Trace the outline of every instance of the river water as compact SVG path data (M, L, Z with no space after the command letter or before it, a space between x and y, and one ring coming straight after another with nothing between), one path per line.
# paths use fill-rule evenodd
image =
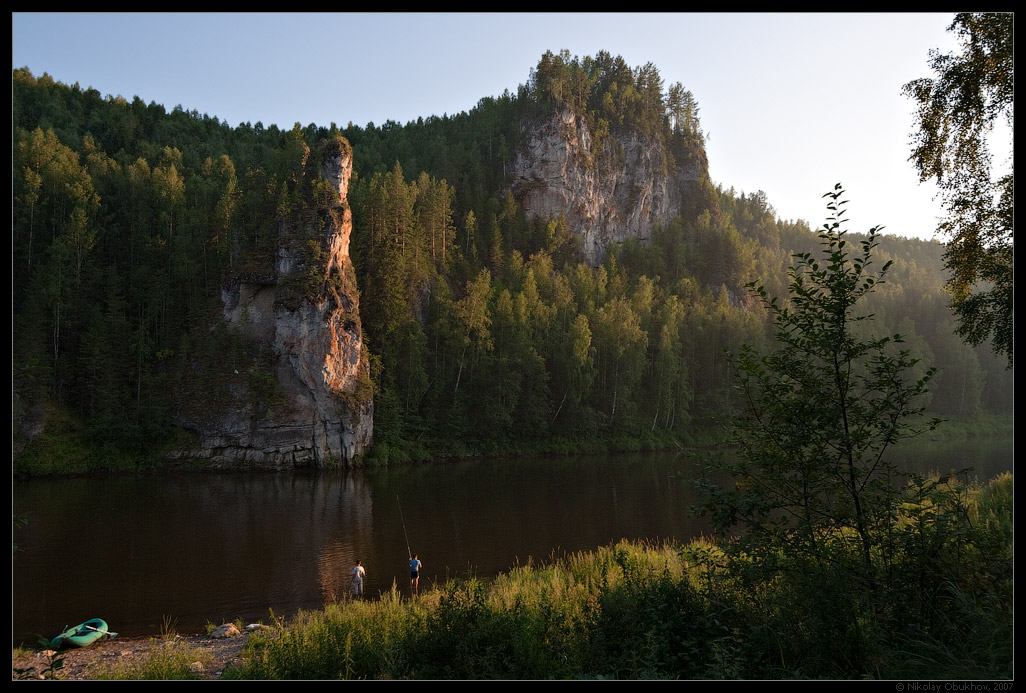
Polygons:
M264 620L322 606L347 594L352 566L359 559L366 568L365 593L372 597L395 586L409 594L408 552L417 552L423 564L421 591L454 576L491 577L518 564L591 549L625 538L684 541L709 531L705 520L693 518L688 508L695 503L696 458L685 454L648 453L577 457L491 459L339 472L252 473L119 476L97 479L32 480L14 483L14 512L29 521L14 532L13 575L13 644L36 645L37 635L52 637L68 626L93 618L105 618L111 629L125 636L153 636L169 625L183 633L201 633L208 622ZM973 466L981 481L1012 468L1012 439L990 438L914 446L901 454L917 472Z

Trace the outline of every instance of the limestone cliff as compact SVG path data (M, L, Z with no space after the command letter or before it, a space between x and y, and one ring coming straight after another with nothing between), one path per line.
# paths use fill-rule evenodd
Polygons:
M282 468L347 464L361 456L371 442L373 410L367 353L364 349L355 277L348 249L353 224L346 196L353 162L348 143L340 139L330 142L315 158L314 170L302 174L319 176L311 188L321 191L303 222L307 228L280 227L275 260L271 272L229 276L221 292L222 318L214 328L224 347L212 364L190 365L192 376L179 385L177 423L197 434L193 449L174 453L174 457L200 460L212 467Z
M521 128L522 142L514 162L513 191L527 215L545 217L564 213L571 231L581 237L581 247L587 261L593 265L601 263L606 247L630 238L649 239L654 225L668 223L680 210L683 193L707 171L704 155L672 163L662 146L655 140L637 131L621 131L594 143L586 121L569 110L563 110L549 118L525 123Z

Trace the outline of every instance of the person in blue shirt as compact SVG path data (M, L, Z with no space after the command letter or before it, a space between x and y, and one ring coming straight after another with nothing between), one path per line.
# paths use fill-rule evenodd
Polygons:
M422 567L422 563L418 558L417 554L414 554L410 560L410 572L411 590L414 595L418 594L419 573Z

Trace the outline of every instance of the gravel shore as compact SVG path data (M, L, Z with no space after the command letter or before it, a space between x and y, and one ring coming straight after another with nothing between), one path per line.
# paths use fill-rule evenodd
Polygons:
M115 667L135 667L146 663L155 649L163 646L169 641L161 637L139 638L115 638L99 642L88 647L65 650L55 653L51 650L27 651L15 651L12 661L12 679L28 679L53 678L61 680L94 680L95 672ZM174 636L173 640L175 644L196 652L197 659L192 669L200 680L218 680L227 665L237 659L249 636L245 634L238 637L222 638L212 638L206 635ZM45 672L53 659L60 659L64 662L49 674Z

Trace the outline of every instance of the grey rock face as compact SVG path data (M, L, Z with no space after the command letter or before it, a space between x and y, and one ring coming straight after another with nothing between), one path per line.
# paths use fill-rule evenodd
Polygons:
M353 162L347 146L327 152L321 174L337 192L320 245L325 254L322 288L315 299L287 286L298 276L309 276L301 245L281 241L275 260L275 276L235 281L222 289L223 320L228 332L245 341L253 350L270 355L272 381L261 395L273 401L273 406L256 406L262 397L254 390L255 374L229 365L218 406L187 406L177 413L178 423L198 434L197 448L171 454L180 459L199 459L210 467L283 468L348 464L362 455L371 443L373 432L373 402L369 391L368 361L363 344L354 271L348 252L352 221L346 197Z
M599 265L607 246L633 237L644 241L649 239L655 224L667 224L678 212L684 187L700 178L701 166L696 162L685 162L671 173L666 155L658 143L637 132L607 137L595 147L585 121L569 111L563 111L546 120L523 126L524 142L515 159L513 191L528 216L550 217L563 212L571 230L581 237L583 253L590 264Z

